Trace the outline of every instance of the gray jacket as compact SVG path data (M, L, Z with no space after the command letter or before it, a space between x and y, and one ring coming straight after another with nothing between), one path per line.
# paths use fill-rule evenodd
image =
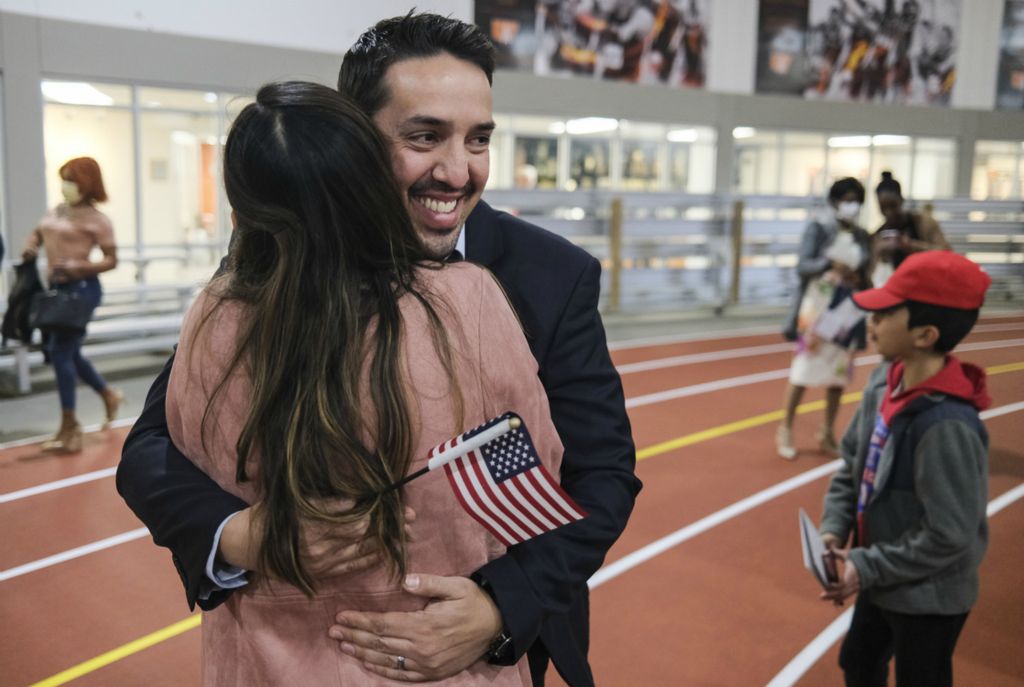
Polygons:
M849 556L859 575L862 593L876 606L901 613L954 615L967 612L978 598L978 568L987 547L988 436L975 407L960 399L937 394L918 397L895 417L877 469L875 491L866 511L869 547L851 549ZM885 363L873 371L856 414L841 442L842 465L832 479L825 498L821 531L833 533L844 541L856 527L857 496L877 413L885 392L888 367Z
M799 280L799 285L793 296L783 329L783 336L788 340L795 340L797 336L796 328L802 298L810 280L821 275L829 269L831 262L825 255L825 251L832 243L840 229L833 210L827 209L805 227L801 239L796 270ZM856 226L851 229L855 240L862 250L862 261L861 270L866 270L871 258L871 237L862 227Z

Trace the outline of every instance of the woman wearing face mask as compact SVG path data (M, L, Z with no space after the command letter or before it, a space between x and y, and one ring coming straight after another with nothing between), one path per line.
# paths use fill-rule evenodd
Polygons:
M881 286L906 257L912 253L928 250L950 250L950 246L937 222L929 215L904 210L904 201L899 182L894 179L891 171L884 171L880 182L876 188L876 198L881 212L885 219L884 223L872 236L873 258L872 279L875 287Z
M96 209L95 204L107 200L100 169L94 158L82 157L67 161L59 170L65 202L47 213L27 240L22 258L34 261L41 246L46 250L48 261L48 279L51 288L73 292L93 310L99 304L102 292L97 275L117 266L116 248L111 222L105 214ZM43 444L44 450L64 453L80 451L82 443L82 429L76 418L76 382L79 377L103 398L108 423L114 419L123 396L119 391L112 389L80 352L84 334L66 333L52 333L47 342L47 351L55 371L62 411L61 425L54 439ZM96 262L90 261L90 253L97 245L102 252L103 258Z
M795 294L782 335L789 341L798 341L798 320L800 309L809 281L821 276L834 267L833 262L825 253L842 231L850 233L856 245L860 246L861 264L855 271L866 269L871 253L871 241L866 231L856 223L865 197L864 187L858 180L848 177L836 181L829 190L827 208L804 229L799 250L797 270L800 280L799 288ZM786 418L776 433L776 449L781 458L792 459L797 455L792 436L793 417L805 390L804 386L790 384L785 393ZM826 390L826 411L822 428L818 434L819 447L829 453L835 453L836 447L833 429L842 391L842 386L829 386Z

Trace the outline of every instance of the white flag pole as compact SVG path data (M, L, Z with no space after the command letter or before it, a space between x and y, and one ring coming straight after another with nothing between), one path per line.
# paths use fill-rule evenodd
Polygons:
M513 416L484 431L468 440L450 448L444 450L429 459L427 466L413 473L384 489L384 493L399 488L407 483L456 459L462 457L479 448L485 444L521 426L523 421L517 416Z
M519 427L521 423L518 417L514 417L503 421L473 437L451 448L446 449L432 457L428 462L428 470L432 471L458 458L466 455L487 443Z

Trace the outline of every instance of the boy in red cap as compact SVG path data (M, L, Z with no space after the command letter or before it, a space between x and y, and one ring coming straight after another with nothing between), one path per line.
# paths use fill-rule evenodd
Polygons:
M935 687L952 684L952 654L961 629L978 594L978 569L987 545L987 433L978 413L990 405L984 371L949 354L974 326L990 280L977 264L953 252L933 251L909 255L882 288L866 290L852 296L857 305L870 313L867 333L886 362L872 373L856 415L840 443L843 464L832 479L826 496L821 528L824 543L845 561L841 578L821 596L838 604L859 591L851 625L838 659L848 686L886 686L889 659L895 657L896 686L925 685Z

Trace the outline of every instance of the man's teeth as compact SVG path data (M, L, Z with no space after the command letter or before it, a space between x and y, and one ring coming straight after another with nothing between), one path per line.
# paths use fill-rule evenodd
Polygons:
M441 202L430 198L418 197L417 201L433 212L442 213L449 213L453 211L457 205L457 201L454 200L446 202Z

